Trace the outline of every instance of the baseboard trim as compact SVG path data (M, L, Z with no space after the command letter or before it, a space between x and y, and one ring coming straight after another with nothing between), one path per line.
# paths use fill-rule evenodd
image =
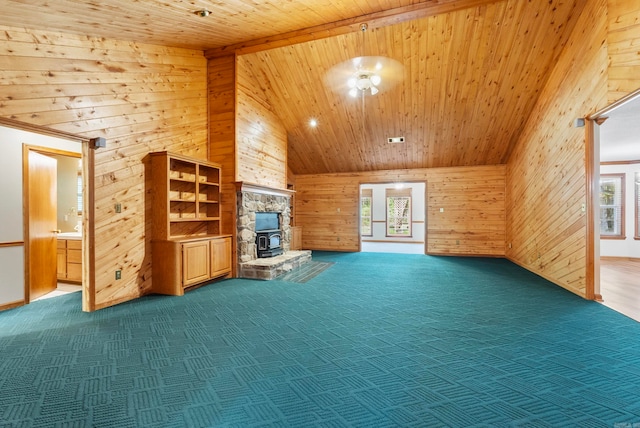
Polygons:
M5 303L0 305L0 311L11 309L25 305L25 303L24 299L18 301Z
M640 258L628 257L607 256L602 256L601 255L600 260L607 261L629 261L640 262Z

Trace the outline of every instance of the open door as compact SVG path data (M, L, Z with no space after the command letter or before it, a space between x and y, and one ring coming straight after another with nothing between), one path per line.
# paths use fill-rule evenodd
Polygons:
M28 203L28 244L27 248L28 270L28 284L27 303L43 295L55 290L57 286L57 184L57 163L56 159L28 149L27 187Z

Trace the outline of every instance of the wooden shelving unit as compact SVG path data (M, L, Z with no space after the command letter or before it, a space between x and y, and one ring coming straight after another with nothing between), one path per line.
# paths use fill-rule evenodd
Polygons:
M153 152L151 156L151 162L153 186L153 224L152 228L153 280L153 291L162 294L182 295L185 288L216 278L227 276L231 273L231 236L221 234L220 201L221 165L167 152Z

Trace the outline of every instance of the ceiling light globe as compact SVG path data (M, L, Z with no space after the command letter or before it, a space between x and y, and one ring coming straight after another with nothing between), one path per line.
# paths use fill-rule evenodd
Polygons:
M371 86L370 91L371 91L371 95L374 95L378 93L379 91L375 86Z
M378 75L372 75L370 79L372 84L376 86L378 86L381 82L381 77Z
M357 81L356 87L361 90L365 90L370 88L371 86L371 81L368 76L360 76L360 77Z
M358 89L354 87L349 90L349 95L354 98L357 97L358 93Z
M355 88L357 83L357 79L355 77L351 77L348 81L347 83L349 88Z

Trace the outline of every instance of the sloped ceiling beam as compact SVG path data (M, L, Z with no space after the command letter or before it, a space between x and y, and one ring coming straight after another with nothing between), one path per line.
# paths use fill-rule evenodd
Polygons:
M360 31L360 26L363 22L368 24L369 29L379 28L403 22L480 6L503 0L429 0L429 1L369 14L308 28L249 41L205 51L205 55L208 59L234 54L247 54L335 36Z

